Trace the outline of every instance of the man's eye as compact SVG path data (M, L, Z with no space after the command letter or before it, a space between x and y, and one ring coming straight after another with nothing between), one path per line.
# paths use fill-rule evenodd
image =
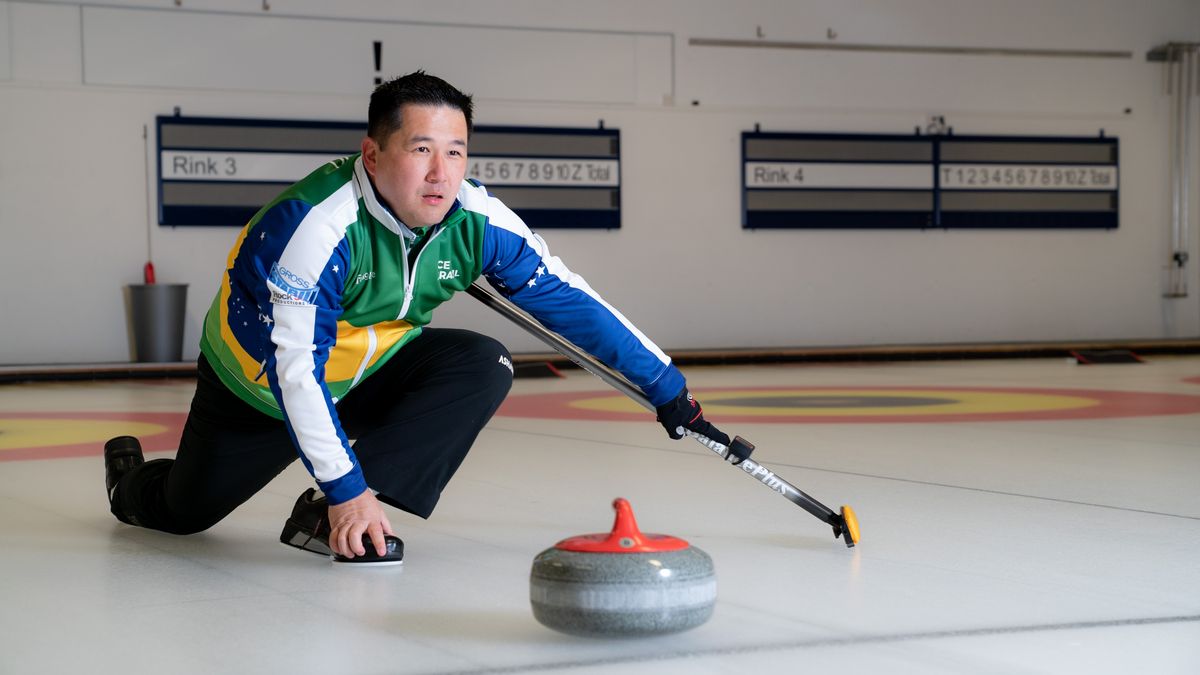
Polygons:
M449 154L453 156L458 157L462 156L464 154L460 151L456 150L451 150Z
M426 146L417 146L415 149L416 152L425 153L429 152L429 148Z

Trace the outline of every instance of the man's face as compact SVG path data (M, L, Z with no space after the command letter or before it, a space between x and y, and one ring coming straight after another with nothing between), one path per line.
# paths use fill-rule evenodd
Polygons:
M410 105L401 107L401 127L392 133L382 148L370 137L365 138L362 145L364 165L383 201L401 221L411 228L431 226L441 222L452 205L467 169L467 129L465 117L460 110L448 106Z

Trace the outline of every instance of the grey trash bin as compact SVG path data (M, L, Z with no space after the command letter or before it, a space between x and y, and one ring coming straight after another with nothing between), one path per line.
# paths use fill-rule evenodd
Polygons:
M187 284L132 284L128 286L132 324L135 362L182 362L182 353L186 302Z

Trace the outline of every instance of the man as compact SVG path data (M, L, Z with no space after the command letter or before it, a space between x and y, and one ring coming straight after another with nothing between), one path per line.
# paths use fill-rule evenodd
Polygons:
M182 535L207 529L252 496L299 456L320 487L301 494L281 536L282 542L346 562L399 562L404 551L380 502L427 518L475 439L511 387L511 361L505 348L493 339L469 331L427 328L432 310L479 277L548 326L623 373L658 407L658 418L674 439L682 426L728 445L728 438L705 421L682 376L664 353L548 251L545 242L479 184L465 180L473 100L442 80L419 71L378 86L370 99L368 132L361 154L330 162L289 188L255 215L236 241L202 332L197 389L175 458L145 462L135 437L112 438L105 446L106 480L112 513L123 522Z

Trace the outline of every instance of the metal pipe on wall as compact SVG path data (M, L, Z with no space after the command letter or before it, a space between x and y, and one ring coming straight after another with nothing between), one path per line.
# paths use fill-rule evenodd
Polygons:
M1191 134L1192 101L1200 87L1196 80L1200 73L1200 50L1196 44L1172 43L1165 48L1165 60L1167 64L1167 92L1171 97L1169 141L1170 145L1171 201L1171 233L1166 297L1179 298L1188 296L1187 272L1191 235L1191 215L1192 167L1195 162L1195 154Z
M1181 70L1178 66L1180 56L1177 47L1173 45L1167 49L1166 61L1167 65L1166 85L1170 103L1169 116L1169 140L1170 212L1170 226L1169 255L1176 251L1180 233L1179 206L1179 182L1181 177L1180 166L1181 157L1180 148L1180 127L1179 123L1180 97L1178 96L1181 86L1180 78ZM1165 297L1179 297L1177 265L1168 260L1168 282Z
M1181 222L1181 231L1177 251L1182 252L1185 261L1190 249L1191 219L1191 196L1194 187L1191 179L1193 166L1195 162L1195 151L1192 140L1192 102L1196 93L1195 80L1197 58L1200 54L1195 45L1191 45L1184 54L1182 79L1185 85L1180 90L1182 131L1181 138L1180 216ZM1183 280L1185 295L1187 282L1181 265L1181 276Z

